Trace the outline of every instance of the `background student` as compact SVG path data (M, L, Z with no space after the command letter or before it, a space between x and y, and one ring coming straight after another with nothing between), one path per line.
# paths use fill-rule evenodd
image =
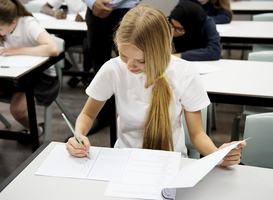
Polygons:
M88 29L87 34L88 49L93 60L92 65L96 74L103 64L111 58L111 54L114 47L113 34L119 22L130 8L132 8L138 4L139 0L121 0L117 1L111 0L83 0L88 7L86 17L86 21ZM107 102L95 121L90 133L96 132L107 126L109 126L110 122L109 113L114 112L114 99L112 98L107 101Z
M81 0L49 0L46 4L41 7L40 12L48 15L53 16L58 19L64 19L67 17L66 13L61 7L63 3L66 3L68 14L76 14L75 21L80 22L84 22L87 9L87 8L86 4ZM58 37L64 38L65 42L65 49L66 49L72 46L79 45L83 45L83 67L84 71L89 71L92 67L92 63L87 47L87 42L86 37L82 38L77 35L62 33L63 34L58 34ZM74 77L67 81L69 86L74 87L81 81L76 77ZM86 87L89 83L86 77L81 78L81 80ZM65 66L66 70L73 66L66 60Z
M69 139L66 145L68 152L72 155L78 157L84 157L89 152L90 142L86 136L97 115L108 99L115 93L118 116L118 138L115 144L115 148L138 148L164 150L181 152L182 156L187 157L187 150L185 144L185 139L181 117L184 112L187 125L191 141L194 146L201 154L205 156L218 150L211 140L205 132L202 124L201 109L209 105L210 102L200 77L196 69L193 64L184 60L171 55L172 49L172 30L170 25L164 14L158 9L145 5L139 5L129 11L124 17L115 35L115 40L120 56L110 60L104 64L87 89L86 92L89 96L85 106L77 119L75 131L84 145L80 145L74 137ZM244 142L239 147L231 151L224 159L222 166L226 166L240 163L240 157L241 147L247 144ZM221 148L229 144L224 144Z
M169 17L169 20L173 30L173 39L176 52L175 56L190 61L196 61L217 60L221 58L221 46L219 33L217 32L215 24L212 18L206 15L205 11L201 7L194 3L189 1L184 1L186 2L179 3L174 9Z
M38 22L32 16L18 0L0 0L0 42L4 44L4 48L0 49L0 55L3 56L22 55L45 56L59 56L59 48L53 39L44 28L40 26ZM53 65L41 74L37 83L34 87L34 98L48 105L57 97L59 89L59 83L54 66ZM12 93L8 93L0 92L0 95L6 95L11 97L10 110L14 118L27 129L24 133L29 133L29 123L26 98L26 96L21 87L19 90ZM41 135L43 131L42 127L38 126L38 133Z
M206 14L212 18L215 22L215 24L221 24L230 23L232 19L233 15L233 13L230 7L230 3L229 0L179 0L179 4L180 3L184 1L191 1L199 5L205 10Z

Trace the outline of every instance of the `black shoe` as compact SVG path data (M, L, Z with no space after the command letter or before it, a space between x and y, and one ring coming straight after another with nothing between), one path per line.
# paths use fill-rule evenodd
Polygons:
M74 86L75 88L80 81L77 77L73 77L71 78L67 81L67 83L68 85L73 88Z
M30 140L29 140L25 138L26 139L21 139L17 140L19 144L20 143L21 144L30 143ZM43 130L40 134L39 132L38 138L39 137L44 133L44 123L39 123L38 126L40 126ZM30 135L30 131L26 129L24 129L20 131L21 133L26 135Z
M91 128L87 135L89 135L97 132L108 126L110 125L106 123L104 123L99 122L99 120L97 119L95 119Z
M86 78L82 78L81 81L85 87L88 87L91 81L90 81Z

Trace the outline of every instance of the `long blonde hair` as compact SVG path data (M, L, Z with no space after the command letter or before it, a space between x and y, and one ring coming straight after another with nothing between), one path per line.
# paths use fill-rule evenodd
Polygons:
M148 149L169 150L173 150L173 144L171 124L169 109L172 98L172 94L168 83L165 77L161 78L157 78L164 73L170 62L172 50L172 31L169 23L164 14L158 9L145 5L138 5L130 10L123 18L118 29L115 34L115 44L132 44L144 52L146 71L145 70L146 76L145 88L153 86L150 103L149 106L144 123L143 143L142 148Z
M19 0L0 0L0 24L3 25L8 25L12 24L13 20L18 19L18 17L29 16L33 16L30 12L26 10L26 9L23 5ZM5 41L3 36L0 35L0 42L2 43Z
M230 7L230 3L229 0L210 0L210 2L216 9L220 9L221 8L229 12L231 16L231 20L233 17L233 12Z

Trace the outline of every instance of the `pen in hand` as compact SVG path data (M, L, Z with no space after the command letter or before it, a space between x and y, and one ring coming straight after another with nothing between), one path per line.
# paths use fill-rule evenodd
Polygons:
M82 145L84 145L82 143L76 134L70 123L64 114L63 112L62 115L66 122L73 134L76 138L78 142ZM86 156L90 159L89 153L87 153Z

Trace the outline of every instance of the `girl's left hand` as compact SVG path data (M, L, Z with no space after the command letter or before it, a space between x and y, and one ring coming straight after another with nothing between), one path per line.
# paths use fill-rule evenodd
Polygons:
M247 145L246 141L245 140L244 142L240 143L237 147L231 150L223 159L223 162L218 166L229 166L239 164L241 160L241 148ZM230 145L239 142L237 141L233 141L235 142L227 143L226 143L220 146L219 149L225 148L226 147Z

